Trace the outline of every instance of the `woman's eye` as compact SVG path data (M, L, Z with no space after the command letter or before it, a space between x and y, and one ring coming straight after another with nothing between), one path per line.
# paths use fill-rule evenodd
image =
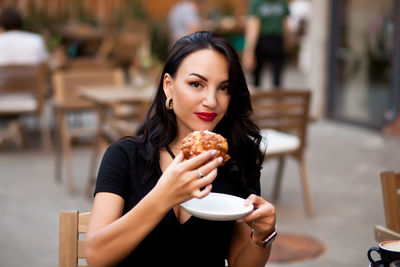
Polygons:
M229 87L229 85L221 85L220 88L220 90L224 91L228 91Z
M191 84L189 85L195 88L199 88L201 85L201 83L197 82L192 82L188 83Z

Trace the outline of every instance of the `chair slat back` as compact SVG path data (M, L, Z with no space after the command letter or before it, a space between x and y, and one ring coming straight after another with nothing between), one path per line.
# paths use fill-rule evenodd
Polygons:
M310 98L311 94L308 90L281 90L277 91L257 91L252 93L251 96L253 111L252 118L262 130L268 128L297 135L301 141L300 150L304 146L308 119Z
M77 211L66 211L60 213L59 242L59 267L68 267L87 266L87 265L80 263L78 259L85 259L84 240L84 235L87 231L87 225L89 221L91 213L89 212L84 213L80 213Z
M47 70L46 66L42 64L36 65L14 65L0 66L0 93L30 93L36 96L38 107L37 112L39 115L42 111L44 105L46 89L46 80Z
M80 88L83 86L124 86L124 75L121 69L117 69L115 70L96 70L90 71L76 70L62 71L55 73L53 77L54 97L55 101L62 103L70 109L92 108L93 104L89 101L85 100L80 97Z
M400 173L390 172L382 172L381 175L381 182L383 198L385 214L386 224L387 228L396 232L400 234L400 177Z
M89 59L85 58L72 58L74 59L70 59L66 60L65 65L65 70L82 71L105 70L111 70L115 69L115 65L112 61L104 59L90 58Z

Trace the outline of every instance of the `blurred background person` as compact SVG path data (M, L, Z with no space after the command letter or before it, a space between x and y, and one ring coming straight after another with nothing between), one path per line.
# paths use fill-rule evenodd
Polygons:
M8 51L6 52L0 53L0 65L25 64L39 64L47 61L48 57L48 52L43 38L39 34L27 32L22 30L23 21L21 16L17 10L13 8L5 8L0 15L0 22L4 32L0 33L0 51Z
M168 23L170 35L170 43L172 44L182 37L188 35L197 31L201 30L201 22L199 8L200 8L201 0L183 0L174 5L170 11L168 15Z
M288 19L288 22L290 30L293 35L293 39L299 49L298 54L297 62L299 70L304 74L307 75L309 74L311 62L311 31L312 9L312 5L311 0L292 0L289 4L290 15Z
M23 20L20 14L16 9L10 7L2 10L0 17L0 23L3 31L0 34L0 58L0 66L15 65L29 65L40 64L46 62L48 58L48 52L43 38L38 34L22 31ZM13 117L0 120L0 125L5 125L0 131L0 146L11 141L18 147L22 147L22 136L19 124L17 119Z
M261 84L261 74L262 68L265 62L271 62L273 73L273 86L278 89L281 84L281 78L285 60L285 45L290 45L290 39L288 34L289 30L287 22L287 18L290 13L288 5L286 0L250 0L249 9L245 32L245 46L243 54L243 64L246 69L253 72L253 85L258 88Z

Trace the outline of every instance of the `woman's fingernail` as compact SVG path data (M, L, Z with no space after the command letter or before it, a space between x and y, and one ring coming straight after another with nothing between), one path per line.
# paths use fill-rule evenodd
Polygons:
M243 221L243 219L238 219L237 221L238 223L242 223Z
M214 156L216 155L217 151L215 150L211 150L211 155Z
M250 204L250 200L248 199L247 198L244 202L244 205L249 205Z
M221 163L223 162L223 158L222 157L218 157L218 162Z

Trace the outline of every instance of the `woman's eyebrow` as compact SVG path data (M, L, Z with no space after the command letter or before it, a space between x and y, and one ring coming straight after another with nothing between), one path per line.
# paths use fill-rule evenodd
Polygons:
M193 75L196 76L205 81L208 82L208 79L201 75L196 73L190 73L189 76Z
M195 75L194 76L198 77L203 80L207 82L208 82L208 79L201 75L196 73L191 73L187 76ZM229 80L224 80L226 81L222 81L220 84L228 83L229 85Z

